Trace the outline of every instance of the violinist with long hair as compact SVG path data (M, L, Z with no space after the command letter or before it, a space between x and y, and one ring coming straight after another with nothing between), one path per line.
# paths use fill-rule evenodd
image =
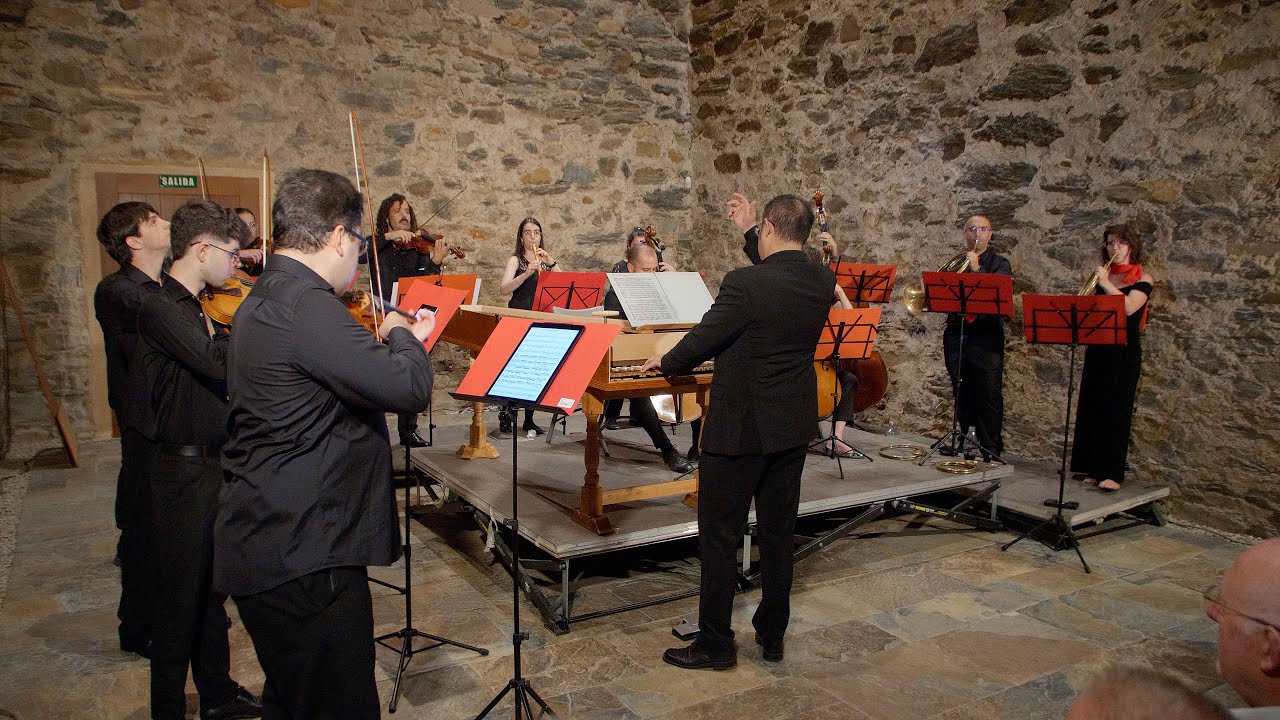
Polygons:
M558 268L558 263L547 251L541 223L535 218L530 216L522 219L518 225L513 252L507 261L500 285L500 291L511 296L507 306L518 309L533 310L539 273L553 271ZM532 408L525 408L522 430L531 436L541 436L546 432L532 421ZM513 419L506 419L505 415L500 421L500 432L512 432Z
M1071 471L1085 474L1083 482L1106 491L1117 491L1124 480L1136 394L1142 363L1141 334L1154 281L1141 265L1143 247L1141 237L1128 224L1110 225L1104 231L1105 245L1099 250L1102 260L1111 264L1097 268L1096 294L1124 295L1127 320L1126 345L1089 345L1085 353L1072 452Z
M440 274L446 257L449 253L449 246L443 238L436 240L433 250L429 253L406 246L419 236L417 219L413 208L404 195L396 193L384 199L379 208L375 225L375 241L377 245L378 279L382 300L394 304L395 298L390 297L392 285L402 278ZM403 413L398 416L397 428L400 445L408 447L423 447L428 444L417 432L418 415L414 413Z

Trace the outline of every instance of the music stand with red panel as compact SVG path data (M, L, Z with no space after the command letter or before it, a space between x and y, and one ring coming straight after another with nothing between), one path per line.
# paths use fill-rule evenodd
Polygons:
M424 309L434 314L436 322L433 330L423 344L425 349L429 354L461 304L470 298L469 292L474 291L442 284L430 282L430 278L439 276L425 276L410 285L409 292L402 296L398 307L408 313L415 314ZM434 446L434 401L428 407L428 431L427 446ZM407 462L410 448L407 444L405 448ZM462 277L466 276L442 276L446 278ZM475 275L471 275L473 288ZM406 465L406 473L409 472L410 465Z
M959 426L959 406L964 384L965 325L983 315L1013 316L1012 276L990 273L923 272L922 277L925 299L924 311L961 315L957 380L953 394L953 421L951 430L931 446L929 452L917 463L922 466L945 444L949 443L950 454L970 456L980 452L984 459L991 458L1003 464L1003 460L979 443L976 438L968 436Z
M1053 516L1003 545L1001 550L1006 550L1021 540L1050 526L1058 531L1054 542L1040 541L1052 548L1059 549L1063 541L1075 550L1086 573L1092 572L1083 555L1076 535L1063 515L1063 510L1079 508L1077 501L1064 501L1067 459L1077 351L1078 345L1123 345L1127 343L1127 320L1124 295L1022 295L1026 337L1027 343L1070 345L1068 381L1058 495L1056 499L1045 499L1044 506L1057 508Z
M838 371L841 361L860 360L871 356L877 334L882 310L878 308L831 309L815 349L815 361L825 364L834 375ZM835 429L836 417L840 400L840 383L837 375L833 384L833 410L831 416L831 431L828 437L818 439L810 445L810 450L825 444L828 450L823 453L836 460L840 478L844 479L841 461L842 455L836 451L837 434ZM851 446L851 454L843 457L873 461L871 457Z
M849 300L854 304L883 303L889 302L896 275L897 265L881 265L849 262L838 260L829 264L830 268L836 273L837 283L845 292Z
M397 293L397 305L402 305L401 301L406 297L415 284L422 282L434 285L463 290L465 294L461 304L471 304L474 300L477 278L475 273L469 274L442 274L408 277L400 278Z
M607 279L606 273L550 272L539 273L533 310L540 312L553 312L553 308L576 309L594 308L603 304L604 290Z
M527 318L504 317L500 320L458 388L451 395L460 399L505 405L503 412L514 412L513 408L528 407L569 415L577 408L591 378L622 326L608 323L540 322ZM553 714L547 704L534 690L521 672L521 646L529 634L521 630L520 607L521 567L518 510L518 434L512 432L511 514L511 565L514 628L512 633L514 674L504 689L482 710L477 719L485 717L510 692L514 693L516 716L534 717L530 700L535 701L545 714ZM548 343L530 350L528 344L539 330L577 333L567 349ZM493 389L515 387L510 378L522 379L533 378L541 387L535 397L513 398L511 392L495 395ZM559 358L551 356L560 350Z

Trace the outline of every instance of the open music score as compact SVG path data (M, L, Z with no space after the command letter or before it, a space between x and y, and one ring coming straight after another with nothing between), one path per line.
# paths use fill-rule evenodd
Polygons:
M635 327L650 325L697 324L710 308L714 301L701 275L695 272L664 272L660 273L610 273L606 276L631 325Z

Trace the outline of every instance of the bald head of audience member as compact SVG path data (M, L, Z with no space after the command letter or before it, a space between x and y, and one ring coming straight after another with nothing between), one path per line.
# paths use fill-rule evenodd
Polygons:
M1232 720L1229 712L1183 684L1174 677L1145 668L1117 667L1100 674L1075 701L1066 716L1066 720Z
M1280 538L1273 538L1258 543L1241 554L1224 576L1220 587L1207 594L1206 612L1218 627L1218 666L1223 677L1248 705L1255 707L1280 706Z

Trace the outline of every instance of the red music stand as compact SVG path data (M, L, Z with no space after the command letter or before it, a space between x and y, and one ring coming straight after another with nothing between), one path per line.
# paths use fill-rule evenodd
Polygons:
M814 361L827 362L837 373L841 360L858 360L870 357L878 331L878 325L882 311L880 308L831 309L815 350ZM831 431L829 436L816 440L809 446L811 450L825 444L828 449L824 454L836 460L840 479L844 478L840 454L836 450L837 433L835 429L836 417L840 400L840 384L837 377L833 390L834 403L831 418ZM852 458L873 461L871 457L851 446Z
M897 265L882 265L846 262L842 260L837 260L828 265L836 273L837 283L845 292L849 300L854 303L885 303L889 302L896 275Z
M1012 276L992 273L961 273L923 272L922 277L925 299L924 311L961 315L959 342L959 358L953 395L953 421L951 430L931 446L929 452L917 463L922 466L945 444L949 443L957 456L981 453L984 459L991 458L1003 464L1003 460L979 443L976 438L968 436L959 426L959 406L964 384L965 325L982 315L1013 316Z
M541 312L553 312L553 308L580 309L596 307L601 305L607 278L606 273L544 272L539 274L533 310Z
M567 415L575 410L591 378L622 326L608 323L540 322L525 318L504 317L499 322L457 390L450 395L460 399L501 404L507 407L503 412L513 412L512 407L531 407ZM530 702L531 697L547 716L555 714L521 674L521 648L529 633L521 631L520 608L521 578L524 572L520 562L520 536L518 514L518 453L517 432L511 435L512 448L511 511L510 523L512 543L509 571L512 575L514 672L506 687L482 710L476 720L485 717L510 692L514 692L515 716L535 717ZM556 366L535 399L522 401L513 399L509 395L495 396L489 392L501 384L507 373L538 373L539 383L553 360L544 354L522 353L523 342L538 328L558 330L571 329L580 330L572 344L560 354Z
M429 278L442 276L428 276L416 279L410 286L409 292L402 296L398 306L407 313L415 314L425 308L435 315L436 322L433 330L423 344L426 351L430 353L460 305L470 299L470 290L430 282ZM434 401L428 405L428 429L427 446L434 446ZM409 458L410 445L405 445L406 463ZM464 278L468 276L443 276L447 278ZM473 288L475 275L470 275L471 283ZM411 466L406 464L406 474Z
M1076 362L1077 345L1122 345L1127 343L1127 320L1124 295L1022 295L1026 338L1029 344L1070 344L1067 395L1058 494L1057 499L1046 499L1043 505L1057 509L1049 519L1030 529L1002 546L1002 551L1052 525L1058 532L1056 543L1041 542L1056 550L1063 539L1076 551L1086 573L1091 573L1073 530L1063 515L1063 509L1078 509L1079 502L1064 500L1067 469L1067 457Z
M397 305L401 305L401 301L417 283L422 282L429 283L434 285L464 290L466 294L461 304L471 304L474 299L477 280L477 274L441 274L400 278L397 293Z

